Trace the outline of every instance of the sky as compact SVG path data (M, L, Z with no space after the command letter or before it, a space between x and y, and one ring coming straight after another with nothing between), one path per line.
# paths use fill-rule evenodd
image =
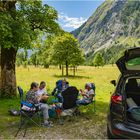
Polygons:
M77 1L73 0L43 0L43 4L48 4L50 6L54 7L58 12L58 22L62 28L63 29L66 31L70 32L81 26L94 12L98 7L105 0L75 0Z

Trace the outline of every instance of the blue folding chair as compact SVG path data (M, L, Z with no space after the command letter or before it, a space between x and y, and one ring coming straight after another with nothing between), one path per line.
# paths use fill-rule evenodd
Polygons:
M90 83L92 84L92 89L94 90L94 94L93 99L91 103L83 104L80 105L88 106L93 105L93 111L95 114L96 110L96 96L95 92L96 88L94 83Z
M35 125L40 127L41 121L41 117L40 117L41 115L39 110L39 106L35 106L35 105L30 103L26 101L24 101L24 93L22 88L18 86L18 90L20 97L20 121L18 130L15 136L16 138L19 132L20 132L23 127L25 127L25 131L24 132L23 137L25 137L27 130L27 125L29 122L30 121L35 124ZM36 116L38 116L39 120L39 124L34 121L33 118ZM27 110L23 109L23 106L27 107L29 110Z

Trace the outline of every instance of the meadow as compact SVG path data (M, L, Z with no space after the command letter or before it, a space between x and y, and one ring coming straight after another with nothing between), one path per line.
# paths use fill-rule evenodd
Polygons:
M96 111L95 115L92 110L93 110L93 106L91 104L88 108L86 107L80 107L81 115L66 121L63 125L58 125L57 120L53 120L55 125L50 129L44 128L38 128L33 126L28 129L27 133L26 138L53 138L57 139L59 138L70 139L74 138L79 139L88 138L86 139L93 138L106 138L106 117L108 108L108 104L110 99L111 94L114 90L114 86L110 84L110 81L118 78L119 74L119 71L116 66L107 65L103 67L98 68L87 66L82 66L78 67L78 70L75 77L70 76L66 79L69 81L70 85L75 86L79 89L84 89L85 82L94 82L96 86ZM30 83L34 81L38 82L42 81L46 81L47 85L47 89L50 94L55 86L55 82L63 77L61 75L61 70L58 69L58 67L51 66L48 70L41 67L30 67L26 68L20 67L16 68L16 72L17 84L23 88L26 93L30 87ZM13 138L18 126L19 117L13 117L8 114L8 109L13 108L19 108L19 98L15 99L1 99L0 104L1 108L0 109L0 138ZM68 72L72 75L72 69ZM21 134L16 138L22 138Z

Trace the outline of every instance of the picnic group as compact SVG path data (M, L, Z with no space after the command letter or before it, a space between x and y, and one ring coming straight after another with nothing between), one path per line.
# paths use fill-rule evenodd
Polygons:
M93 83L89 83L89 82L85 84L85 88L86 89L82 90L83 89L77 90L77 88L73 86L70 86L68 81L66 80L68 79L61 79L56 82L56 86L54 89L51 94L48 94L47 90L46 89L46 83L45 81L41 81L39 85L37 82L33 82L31 83L29 91L26 94L25 101L31 104L33 104L39 107L39 109L41 112L43 116L43 123L42 125L46 127L50 127L52 126L49 120L49 110L54 109L58 110L57 111L57 115L58 113L60 116L66 112L67 112L66 106L65 109L63 109L64 105L68 104L69 107L67 108L70 108L73 99L76 98L75 102L76 106L85 105L91 104L94 99L95 91L95 86ZM51 96L49 95L54 96L55 97L52 102L53 102L50 106L47 102L47 101L50 97ZM78 92L78 98L74 95L76 93L74 92ZM24 105L22 109L29 109L26 107ZM63 95L68 94L69 94L68 98ZM71 93L75 93L73 94ZM68 92L70 93L67 93Z

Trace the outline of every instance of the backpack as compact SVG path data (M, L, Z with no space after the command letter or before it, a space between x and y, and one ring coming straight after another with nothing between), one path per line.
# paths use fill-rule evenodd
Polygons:
M77 106L76 102L78 97L78 94L79 92L77 88L73 86L72 86L70 87L69 87L65 90L62 92L63 102L63 109L69 109L73 108Z
M57 85L58 90L62 90L62 80L58 80L56 83L56 87Z

